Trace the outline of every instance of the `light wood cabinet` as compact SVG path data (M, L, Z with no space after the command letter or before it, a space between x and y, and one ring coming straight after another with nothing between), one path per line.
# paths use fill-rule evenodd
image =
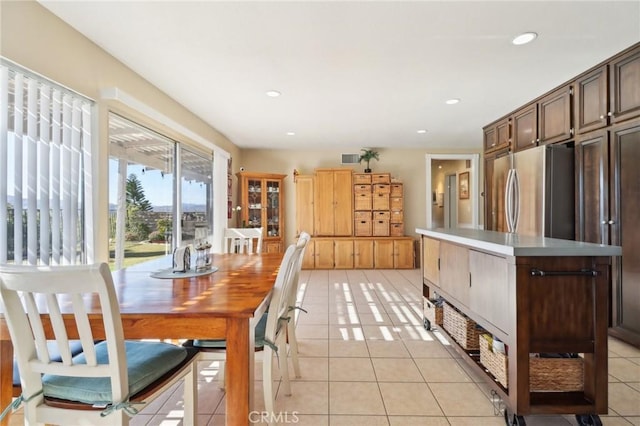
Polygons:
M367 238L345 237L314 237L310 242L302 264L304 269L393 269L414 269L414 239L410 237L401 237L397 238L387 237L376 238L372 237Z
M374 268L374 241L370 239L355 239L353 243L354 243L354 268L359 269L370 269Z
M237 172L242 225L246 227L263 229L263 244L262 251L267 253L284 251L284 225L285 221L284 196L284 187L283 182L286 175L248 172Z
M296 236L299 236L302 231L306 232L314 236L314 213L313 209L314 203L314 177L311 175L298 175L295 181L296 189Z
M354 269L354 241L351 239L338 239L334 241L334 269Z
M321 236L351 236L353 232L353 204L352 169L316 169L314 180L314 216L315 220L314 235Z

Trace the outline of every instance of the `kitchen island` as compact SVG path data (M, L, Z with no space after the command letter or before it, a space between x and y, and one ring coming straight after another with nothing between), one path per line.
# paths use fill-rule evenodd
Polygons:
M425 310L434 308L432 302L438 295L446 304L443 332L451 337L451 344L475 370L485 377L494 392L506 404L505 417L507 424L524 425L523 416L533 414L575 414L580 424L600 424L599 414L607 414L607 337L611 257L621 255L621 247L471 229L415 229L421 236L423 288ZM498 367L481 363L478 347L488 342L482 336L471 345L457 337L459 330L452 330L451 314L471 325L469 333L478 325L478 334L485 334L489 341L503 342L506 353L490 352L491 357L498 357ZM572 354L573 358L554 359L559 354Z

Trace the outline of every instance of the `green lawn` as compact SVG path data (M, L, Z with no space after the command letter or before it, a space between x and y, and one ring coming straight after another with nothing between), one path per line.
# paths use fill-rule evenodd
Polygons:
M124 262L123 267L127 267L163 256L165 255L165 243L134 242L126 242L125 247ZM115 243L110 246L109 264L111 269L114 270L115 252Z

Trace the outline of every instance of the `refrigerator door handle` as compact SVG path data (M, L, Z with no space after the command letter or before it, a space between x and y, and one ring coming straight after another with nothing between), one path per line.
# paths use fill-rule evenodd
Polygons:
M513 225L512 227L513 219L513 214L512 207L513 205L512 200L513 196L512 185L512 179L513 169L509 169L507 173L505 189L505 213L507 229L507 232L513 232Z
M514 201L513 205L514 205L513 221L512 223L513 231L511 232L516 232L518 227L519 218L520 212L520 189L519 178L518 173L516 168L513 171L512 181Z

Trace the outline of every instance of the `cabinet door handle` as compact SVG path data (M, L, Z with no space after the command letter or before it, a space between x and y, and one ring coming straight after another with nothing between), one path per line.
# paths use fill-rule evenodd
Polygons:
M600 115L599 119L600 117L600 120L602 120L606 117L604 115Z
M613 220L609 220L608 223L610 225L614 225L616 222Z
M612 117L614 115L612 111L609 111L607 114L607 116Z
M439 271L440 269L440 258L438 258L437 265Z
M472 276L470 272L469 275L469 287L472 287Z

